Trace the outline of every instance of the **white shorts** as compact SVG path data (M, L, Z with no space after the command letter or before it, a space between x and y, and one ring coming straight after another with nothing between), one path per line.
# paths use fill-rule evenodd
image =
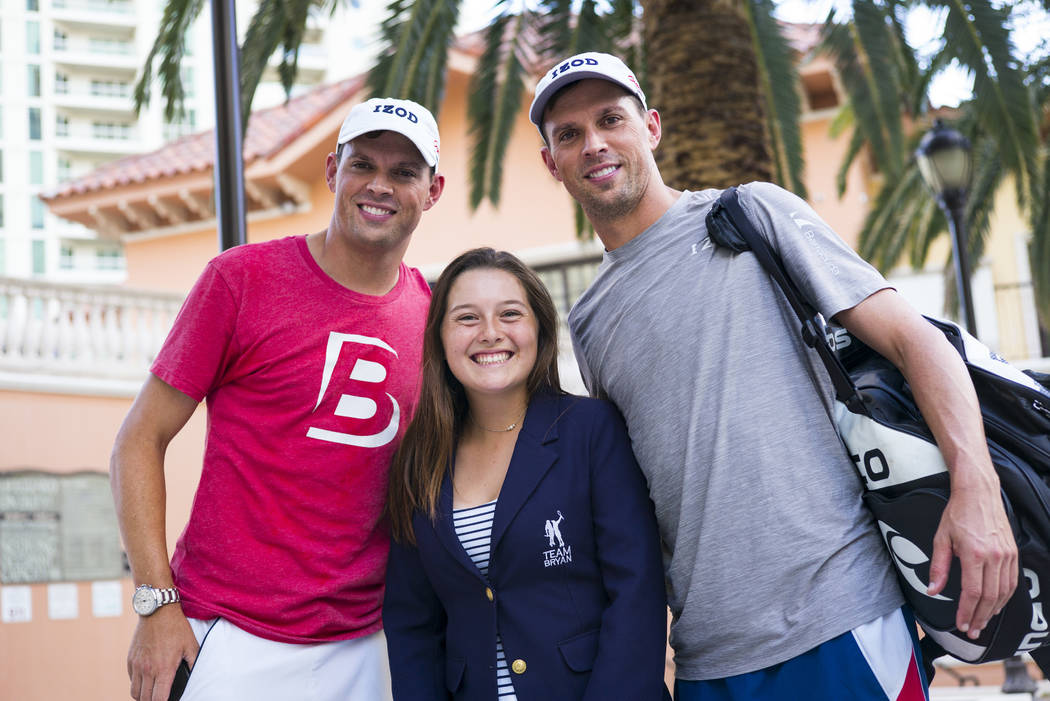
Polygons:
M181 701L389 701L391 697L390 676L385 637L382 631L360 638L316 644L294 644L271 641L248 633L223 619L202 620L190 618L189 622L201 648Z

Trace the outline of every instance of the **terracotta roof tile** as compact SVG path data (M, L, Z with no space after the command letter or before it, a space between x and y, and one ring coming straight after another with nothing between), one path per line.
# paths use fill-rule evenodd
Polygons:
M129 156L104 164L88 174L66 182L43 198L49 200L134 183L140 183L181 174L210 170L214 161L214 129L180 138L150 153ZM257 159L270 157L311 128L334 108L344 102L360 90L364 84L364 76L357 76L335 83L321 86L296 97L281 105L252 113L244 141L244 164L248 165Z

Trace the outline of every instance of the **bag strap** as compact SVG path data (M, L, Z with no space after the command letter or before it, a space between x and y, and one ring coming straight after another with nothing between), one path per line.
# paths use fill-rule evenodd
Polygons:
M784 267L782 262L764 237L760 235L741 205L736 187L731 187L723 191L707 216L708 234L714 242L737 251L750 249L767 272L779 286L801 324L800 335L805 343L817 352L832 381L837 399L856 413L867 413L854 384L843 364L829 344L824 331L824 322L820 316L804 298ZM720 226L720 216L733 227L747 246L741 246L739 242L726 241L727 233Z

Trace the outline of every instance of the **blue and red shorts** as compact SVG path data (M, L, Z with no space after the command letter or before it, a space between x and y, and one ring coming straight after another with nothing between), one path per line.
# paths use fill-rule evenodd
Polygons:
M720 679L697 681L675 680L675 701L784 701L794 699L813 701L929 701L928 684L923 674L916 628L910 613L901 609L845 633L785 662L753 672Z

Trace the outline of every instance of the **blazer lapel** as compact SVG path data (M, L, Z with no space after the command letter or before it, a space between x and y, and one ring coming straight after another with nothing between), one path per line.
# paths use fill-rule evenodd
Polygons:
M453 507L451 475L447 472L443 480L439 501L437 517L434 526L435 531L439 540L453 558L483 582L484 578L480 571L467 554L455 532L452 516Z
M557 418L561 402L557 396L538 395L531 402L517 440L495 509L490 552L494 553L501 538L516 515L556 461L558 454L550 444L557 440Z

